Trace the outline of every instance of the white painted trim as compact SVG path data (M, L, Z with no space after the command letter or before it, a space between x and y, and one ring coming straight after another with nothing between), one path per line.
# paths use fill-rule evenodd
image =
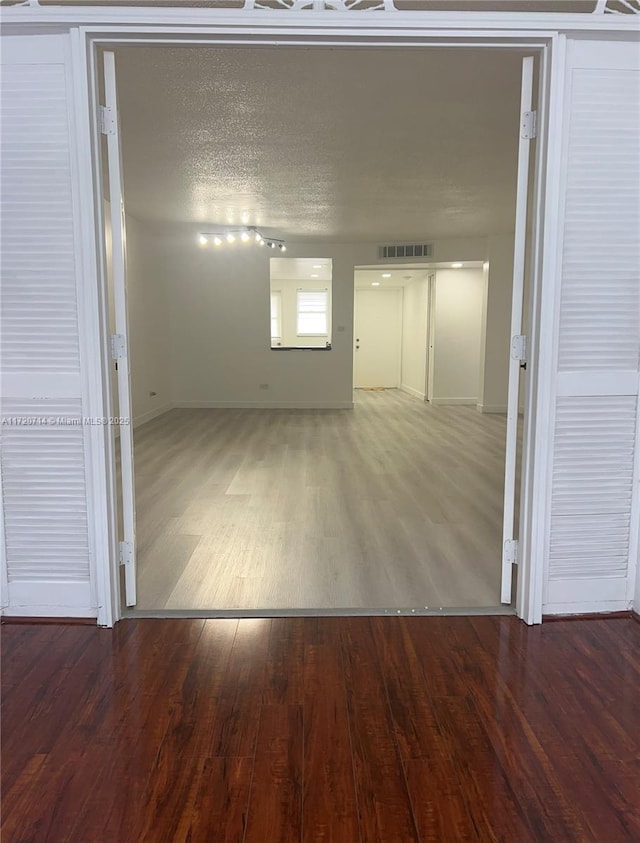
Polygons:
M88 581L75 582L63 581L27 581L9 582L9 595L11 607L4 611L5 616L54 617L97 617L98 613L97 609L91 605L91 587Z
M108 342L107 305L104 299L106 280L101 278L104 227L102 202L96 197L94 161L99 161L100 147L95 127L97 117L90 112L90 82L86 38L76 30L71 32L74 113L77 142L73 143L76 204L79 216L79 243L78 254L82 280L78 300L82 374L82 401L85 415L92 417L112 417L109 380L110 361L105 356ZM116 517L111 492L115 471L112 430L106 426L92 425L85 427L85 461L91 565L98 625L111 626L120 616L119 593L119 573L113 564L117 557Z
M133 418L133 429L140 427L154 419L159 417L172 410L176 406L172 403L168 403L160 407L149 411L147 413L141 414Z
M399 388L402 391L406 393L423 401L427 400L426 399L425 393L418 390L405 384L401 384Z
M6 546L4 508L4 500L2 484L2 474L0 471L0 615L2 615L9 602L8 571L7 567Z
M123 338L123 351L119 357L116 376L119 413L127 422L119 427L120 455L121 537L131 551L125 567L125 602L128 607L136 606L137 598L136 554L135 476L133 452L133 427L132 423L131 370L127 275L126 222L123 181L123 168L121 148L115 56L113 50L105 50L102 55L104 87L104 104L110 111L114 119L114 130L106 134L106 174L108 178L110 220L111 224L111 264L112 288L115 322L114 331Z
M431 398L430 403L434 405L477 405L477 397L455 397L451 398Z
M525 402L519 544L520 548L516 607L517 615L528 624L537 624L542 622L543 591L548 564L553 436L555 413L555 374L557 366L560 292L559 285L561 253L559 222L562 217L559 210L562 155L561 145L564 120L564 87L566 63L566 37L558 34L541 56L539 86L538 119L534 195L531 298L529 310L529 359Z
M606 614L629 610L629 605L624 601L612 600L614 601L601 601L595 602L583 601L553 604L552 606L543 606L543 614L548 617L561 615L566 616L585 614Z
M478 34L493 34L498 36L517 31L529 30L533 33L556 31L587 32L633 32L636 25L632 16L616 15L596 15L588 13L500 12L395 11L391 14L374 11L337 12L308 10L296 13L283 10L255 10L250 12L240 9L209 8L94 6L5 7L2 11L3 25L8 31L15 27L52 25L66 27L79 26L96 28L109 27L109 31L127 29L136 33L141 29L163 27L200 30L204 28L223 25L250 32L269 29L285 33L299 34L309 28L318 29L322 33L357 29L360 34L375 35L388 29L405 30L409 34L417 28L428 27L442 34L466 34L470 30Z
M71 193L73 211L74 241L81 246L76 249L75 269L79 342L81 348L92 347L91 326L95 319L96 309L95 289L87 285L87 277L91 278L91 272L85 274L87 237L85 227L92 215L85 214L81 195L82 189L81 169L83 165L82 157L87 151L79 149L78 121L82 119L82 114L77 112L77 93L81 80L76 72L75 52L77 36L72 39L70 32L66 48L69 60L65 62L66 85L69 99L68 124L70 155ZM93 465L87 457L94 443L104 436L97 425L84 425L82 430L85 459L85 492L87 503L87 535L89 559L89 605L98 615L98 580L97 557L100 552L99 522L92 516L96 508L94 501L95 490ZM92 383L86 368L86 356L80 353L80 392L83 415L90 417ZM94 346L95 353L100 350Z
M218 408L237 409L353 409L354 401L334 402L302 401L294 402L260 401L190 401L188 402L176 402L172 407L179 408L214 409Z
M477 404L476 407L479 412L487 414L507 414L507 405L493 405Z
M636 409L636 425L633 482L632 487L634 491L632 499L630 521L629 554L627 586L627 598L637 609L640 601L640 372L638 378L638 387Z
M620 603L622 607L627 609L631 608L632 600L628 595L628 577L622 576L620 577L603 577L597 578L585 577L583 581L588 594L587 600L581 593L580 580L575 578L567 579L549 580L547 587L547 597L543 605L543 613L547 614L557 610L558 605L565 607L572 604L579 604L590 603L595 606L614 601ZM592 594L597 594L599 598L593 599Z
M533 103L533 86L536 56L522 58L520 112L518 117L519 135L517 162L516 197L510 333L511 339L523 332L525 262L527 253L530 166L531 148L534 143L521 129L522 115L531 111ZM518 471L518 436L521 370L519 360L510 352L508 374L506 440L505 447L502 546L504 550L516 537L515 503L516 499L516 482ZM501 582L501 604L510 605L512 599L513 563L508 554L503 551Z

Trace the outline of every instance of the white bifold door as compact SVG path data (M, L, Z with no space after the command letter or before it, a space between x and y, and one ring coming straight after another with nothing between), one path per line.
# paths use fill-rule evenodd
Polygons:
M501 592L501 603L511 604L512 591L513 565L517 562L518 542L515 535L516 513L516 485L518 454L519 393L521 372L526 366L526 353L527 337L522 335L526 240L530 147L535 134L536 116L532 109L534 57L525 57L522 64L522 73L518 155L512 300L511 337L508 389L504 498Z
M117 100L115 57L113 52L105 52L103 58L104 84L104 105L100 106L101 133L106 136L106 168L108 172L110 237L106 238L108 253L107 264L110 268L110 288L112 318L111 351L112 363L116 370L113 406L118 418L118 429L114 439L119 449L119 469L116 473L118 480L119 506L118 531L120 564L124 567L125 602L128 607L136 604L136 546L132 411L131 402L126 257L126 236L121 154Z

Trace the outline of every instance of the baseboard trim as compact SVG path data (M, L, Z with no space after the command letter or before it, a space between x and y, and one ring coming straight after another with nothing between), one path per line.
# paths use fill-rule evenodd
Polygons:
M425 401L425 393L415 389L414 388L404 384L401 384L399 388L402 391L410 395L423 401Z
M507 405L497 405L477 404L476 406L478 411L482 413L493 414L507 414Z
M304 401L271 402L245 401L190 401L173 403L173 408L190 409L285 409L353 409L354 405L353 401L332 402Z
M612 610L614 611L592 612L584 612L572 614L543 614L542 618L543 622L570 621L578 621L604 619L610 620L624 618L628 619L633 617L634 613L630 610Z
M163 406L147 412L138 416L133 418L133 427L134 429L141 426L154 419L168 412L173 409L175 405L171 403L163 405Z
M544 620L549 620L553 617L563 618L574 617L585 619L597 617L630 616L631 611L628 600L605 600L601 601L586 601L582 602L549 604L543 605L542 615Z
M477 405L477 398L434 398L436 397L430 399L430 403L437 405Z

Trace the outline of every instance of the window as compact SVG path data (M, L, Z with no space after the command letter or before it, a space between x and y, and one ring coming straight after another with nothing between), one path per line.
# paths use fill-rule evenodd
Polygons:
M272 291L270 299L271 327L271 337L272 341L279 340L282 338L282 302L281 291Z
M277 351L292 351L298 349L308 351L331 351L332 311L332 258L270 258L270 348Z
M329 299L328 290L297 290L297 336L328 336L328 305Z

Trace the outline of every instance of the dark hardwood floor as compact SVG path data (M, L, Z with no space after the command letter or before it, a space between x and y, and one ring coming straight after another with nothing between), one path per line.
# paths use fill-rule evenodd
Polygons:
M126 620L111 631L86 626L10 625L2 626L2 839L8 843L75 841L90 843L177 841L273 843L329 841L348 843L451 841L608 841L640 841L640 624L628 619L555 622L531 629L511 617L357 618L222 620Z

